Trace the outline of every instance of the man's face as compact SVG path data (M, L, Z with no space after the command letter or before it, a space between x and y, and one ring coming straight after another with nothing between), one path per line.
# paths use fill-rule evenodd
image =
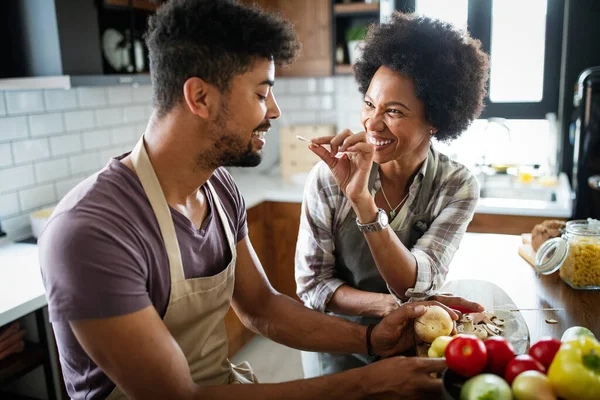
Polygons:
M262 149L265 144L265 135L271 125L270 120L278 118L280 113L272 91L272 87L274 83L275 67L273 61L268 59L258 59L250 70L242 75L235 76L232 80L230 93L224 95L219 112L215 118L212 128L212 135L215 139L213 154L213 167L224 166L249 167L257 166L261 162L262 156Z

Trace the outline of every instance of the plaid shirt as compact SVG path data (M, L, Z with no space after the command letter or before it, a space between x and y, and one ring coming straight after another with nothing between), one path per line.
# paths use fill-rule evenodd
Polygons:
M431 148L434 162L434 173L430 199L427 205L426 213L432 222L424 234L410 250L416 259L417 267L417 279L414 287L407 290L405 295L413 299L420 299L434 294L442 285L448 272L448 266L473 216L479 196L479 186L476 179L467 168ZM312 169L305 186L300 227L295 258L295 269L297 288L297 293L306 306L323 312L335 291L346 282L336 277L335 262L335 234L346 218L352 218L351 205L338 186L326 164L321 162ZM408 221L415 214L421 186L427 166L426 159L409 189L409 196L396 218L408 217ZM370 192L373 196L382 187L378 172ZM401 302L398 296L390 290L397 300Z

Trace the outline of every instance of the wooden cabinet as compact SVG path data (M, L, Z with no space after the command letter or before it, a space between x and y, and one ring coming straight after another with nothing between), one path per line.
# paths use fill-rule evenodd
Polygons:
M285 294L297 300L294 272L294 256L300 217L301 204L295 203L287 203L265 202L248 209L248 234L257 255L272 286L281 293ZM238 318L231 307L225 317L225 321L229 342L229 356L233 355L253 337L254 333L247 329Z
M295 203L267 202L268 211L266 222L266 242L270 273L269 278L273 287L278 291L292 298L297 300L294 266L294 259L300 221L301 208L301 204Z
M530 233L535 225L549 219L568 220L564 218L546 217L523 216L513 215L501 215L476 213L473 219L467 228L467 232L484 233L509 234L514 234L519 235L523 233Z
M266 10L280 13L294 24L295 30L302 45L302 49L296 62L279 70L277 75L284 77L311 77L328 76L332 75L333 59L333 52L331 44L332 14L332 7L331 0L302 0L298 1L282 0L241 0L247 4L256 4Z

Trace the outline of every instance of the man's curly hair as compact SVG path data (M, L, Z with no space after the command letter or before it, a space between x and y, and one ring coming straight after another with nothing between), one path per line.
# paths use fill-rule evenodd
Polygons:
M361 58L354 66L354 74L361 93L365 94L375 73L381 66L385 66L413 80L415 88L415 95L425 103L426 119L438 129L435 137L441 141L450 141L458 137L483 111L489 67L489 56L481 50L481 42L470 37L467 31L457 29L450 24L420 15L395 12L390 23L370 26Z
M192 77L199 77L218 88L223 92L229 92L231 79L235 76L246 72L251 68L254 61L260 58L273 58L277 65L289 64L294 61L300 47L296 34L291 23L276 15L267 13L258 8L239 4L234 0L171 0L160 8L150 19L145 38L149 50L150 72L153 88L153 101L160 117L168 112L182 99L183 87L186 80Z

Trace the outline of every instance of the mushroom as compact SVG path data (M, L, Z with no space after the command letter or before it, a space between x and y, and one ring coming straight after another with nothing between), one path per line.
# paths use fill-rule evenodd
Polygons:
M482 340L485 340L488 336L488 332L481 326L473 324L473 317L469 314L465 314L460 321L461 324L458 325L457 330L459 333L472 334L476 336Z

